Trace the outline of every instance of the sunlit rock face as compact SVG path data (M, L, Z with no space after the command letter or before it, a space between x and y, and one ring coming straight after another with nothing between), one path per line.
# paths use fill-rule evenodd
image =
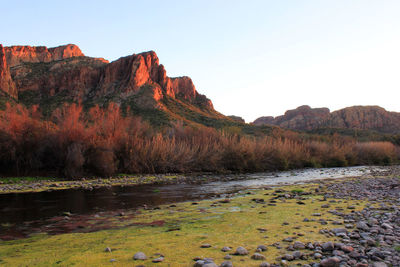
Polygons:
M260 125L265 124L277 125L285 128L303 130L309 130L320 126L324 120L329 116L330 112L328 108L312 108L308 106L304 105L299 107L295 109L286 111L284 115L276 117L275 118L270 116L262 117L259 118L254 121L254 124Z
M321 128L333 128L352 129L371 130L389 133L400 133L400 113L394 112L389 112L378 106L355 106L342 109L337 111L331 112L326 108L311 108L308 106L302 106L292 110L287 111L284 115L276 117L260 117L253 122L254 124L261 125L265 124L276 125L285 128L297 130L313 130Z
M4 47L0 44L0 91L1 93L14 98L17 98L17 90L11 76L9 68L7 61Z
M331 113L328 120L325 122L325 126L330 127L342 128L361 129L366 129L378 131L391 133L396 132L400 133L400 113L394 112L389 112L382 108L378 106L353 106L336 111Z
M40 95L35 98L51 97L61 95L71 101L89 102L98 103L97 99L109 98L118 103L137 94L136 101L150 107L160 107L159 101L166 97L181 100L201 108L213 109L212 101L197 92L192 80L188 77L169 78L164 67L160 62L155 52L151 51L124 57L110 63L106 60L99 58L86 57L77 45L69 44L53 48L25 46L2 47L1 53L2 75L2 91L16 98L18 92L22 93L25 100L27 95Z
M21 64L23 62L37 63L42 62L48 62L65 59L73 57L85 56L84 55L77 45L69 44L67 45L61 46L53 48L48 48L44 46L39 46L35 47L29 46L17 46L5 47L5 52L8 64L11 67Z

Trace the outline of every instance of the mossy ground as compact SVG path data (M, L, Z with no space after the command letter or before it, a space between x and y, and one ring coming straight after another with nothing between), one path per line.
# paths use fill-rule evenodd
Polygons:
M92 178L81 180L67 180L51 177L14 177L0 178L0 194L15 193L40 192L43 191L72 189L93 187L124 186L128 186L161 183L167 183L175 181L178 177L177 175L156 175L139 176L133 175L122 174L111 178Z
M274 189L260 190L249 190L250 194L243 193L235 196L227 203L222 203L217 200L206 200L198 202L194 205L190 202L180 203L170 206L161 206L159 210L138 210L132 220L135 225L116 229L105 230L91 233L81 233L63 234L52 236L41 234L25 239L10 241L0 241L0 265L9 266L135 266L141 264L148 266L193 266L193 257L213 257L216 263L221 263L226 254L220 250L225 246L237 247L244 246L249 250L249 256L233 256L232 261L235 266L258 266L261 262L249 259L258 245L263 244L268 246L268 251L262 252L270 263L275 262L276 257L285 253L284 247L280 250L268 245L281 241L282 247L288 246L281 240L287 237L296 237L301 242L335 240L335 237L327 237L319 233L319 229L339 227L331 224L330 220L341 220L327 211L331 208L345 208L350 205L355 205L356 210L363 209L364 202L344 201L340 203L330 203L330 208L320 208L328 202L322 200L322 196L314 194L304 196L304 205L297 204L295 199L289 199L285 201L278 200L275 207L266 204L273 196ZM300 185L282 187L289 192L303 190L304 192L313 191L315 185ZM138 251L142 251L150 258L142 262L133 261L132 256ZM165 256L164 262L155 264L151 262L157 252ZM254 203L253 198L264 198L266 203ZM329 225L321 225L318 221L320 217L328 221ZM199 248L202 243L210 243L212 248ZM305 217L316 220L309 222L302 222ZM111 253L103 252L106 247L113 249ZM321 217L311 216L316 212L321 213ZM165 224L150 223L164 220ZM265 228L265 233L257 229ZM305 235L298 237L298 232ZM289 225L282 225L285 221ZM111 263L110 259L117 260Z

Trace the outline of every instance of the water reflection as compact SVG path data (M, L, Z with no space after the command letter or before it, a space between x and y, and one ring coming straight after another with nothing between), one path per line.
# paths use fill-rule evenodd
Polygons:
M230 181L224 182L207 182L192 184L160 185L149 185L101 188L90 190L75 189L54 191L50 192L8 194L0 195L0 223L6 223L19 224L33 220L44 219L59 215L63 212L67 211L76 214L87 214L99 211L136 208L145 204L151 206L183 201L209 198L216 195L235 192L244 189L265 186L282 183L292 183L315 179L359 176L370 171L369 167L350 167L348 168L313 169L273 173L260 173L243 175L230 175ZM211 176L200 176L206 179ZM379 167L374 167L374 170L379 169Z

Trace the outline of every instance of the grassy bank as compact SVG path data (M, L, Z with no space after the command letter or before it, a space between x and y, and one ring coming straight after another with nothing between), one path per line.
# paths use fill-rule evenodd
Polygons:
M286 186L277 191L277 187L260 190L249 190L226 200L206 200L195 203L188 202L165 206L161 206L156 210L143 210L127 212L115 219L131 226L89 233L75 233L50 236L43 234L38 234L29 238L11 241L0 241L0 265L11 266L132 266L143 264L147 266L193 266L195 257L211 257L218 264L224 261L223 257L229 253L220 251L225 246L237 247L242 246L248 249L249 256L232 256L233 266L259 266L260 262L250 258L260 244L268 246L267 252L261 252L269 263L276 262L276 257L283 254L287 245L282 239L290 237L303 242L332 240L336 242L336 238L318 233L321 228L337 228L332 223L337 217L327 211L331 208L348 212L347 207L354 205L354 210L363 209L363 202L337 200L334 204L324 200L321 192L315 193L316 184L297 186ZM143 252L150 258L142 262L135 261L131 258L138 250ZM276 203L269 201L280 194L288 194L296 197L287 199L278 199ZM161 263L152 263L152 259L158 257L157 253L164 255L166 259ZM329 225L320 225L320 217L327 221ZM200 248L203 243L211 244L211 248ZM280 241L281 249L270 245ZM324 208L320 206L329 203L330 208ZM112 252L104 252L106 247L110 247ZM309 218L310 222L303 222L304 218ZM319 212L322 216L312 216ZM294 261L293 264L302 261Z
M18 193L35 192L72 189L76 189L80 188L85 189L90 189L96 187L125 186L129 186L159 183L172 183L184 178L183 176L171 175L149 175L145 176L131 175L124 175L122 174L118 176L110 178L91 178L79 180L72 180L49 177L18 177L0 178L0 194L13 193Z

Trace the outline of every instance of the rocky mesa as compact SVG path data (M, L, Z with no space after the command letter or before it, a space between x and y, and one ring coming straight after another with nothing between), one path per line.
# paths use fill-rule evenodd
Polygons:
M349 107L332 112L330 112L328 108L312 108L308 106L301 106L293 110L286 111L284 115L276 117L261 117L252 122L257 125L262 125L266 124L279 126L285 128L304 131L325 128L360 129L361 130L371 130L384 133L400 133L400 113L387 111L383 108L378 106L355 106Z
M191 79L185 76L172 78L168 77L165 69L154 51L145 52L120 58L110 63L104 59L85 56L77 45L69 44L53 48L25 46L0 47L0 88L3 95L18 101L26 106L37 105L46 113L50 113L63 103L78 102L89 107L95 105L105 106L111 101L130 108L140 113L144 110L157 110L158 114L168 118L188 120L201 117L216 119L232 120L215 111L212 102L205 96L198 93ZM199 116L192 115L199 112ZM190 113L193 118L189 118Z

